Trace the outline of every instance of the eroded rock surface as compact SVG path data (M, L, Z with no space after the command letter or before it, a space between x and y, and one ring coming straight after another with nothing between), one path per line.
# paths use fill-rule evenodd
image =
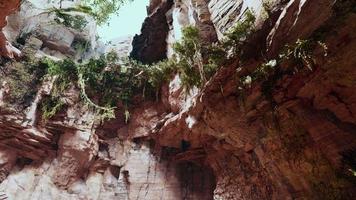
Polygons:
M130 55L131 57L144 63L154 63L166 58L166 45L167 47L166 39L169 30L169 26L167 22L166 14L171 8L173 4L173 0L169 0L167 1L163 1L150 15L150 16L146 18L141 29L141 35L136 35L133 39L133 47L132 51Z
M238 21L243 19L243 14L248 9L253 9L257 17L256 25L257 29L248 39L246 47L248 53L247 60L232 59L226 62L204 86L186 91L182 86L179 75L172 76L172 80L161 88L161 96L156 102L138 100L130 110L130 119L125 119L120 110L116 113L117 118L103 123L98 123L93 112L81 103L78 88L72 87L62 96L69 106L48 121L42 120L35 100L25 110L17 110L6 102L6 95L10 92L3 82L0 89L0 193L11 199L99 199L178 200L182 199L201 200L220 200L309 199L313 200L336 199L352 199L356 194L353 175L345 164L345 152L356 150L356 68L356 15L353 11L341 16L335 10L335 4L340 7L339 1L289 0L258 1L206 0L165 1L152 0L148 9L149 15L142 28L142 34L134 39L132 55L142 61L150 63L169 56L170 46L179 36L179 29L187 25L197 26L205 43L210 43L220 39ZM313 69L305 68L281 75L266 92L266 84L260 81L252 82L242 90L238 78L248 75L266 61L266 56L275 59L287 43L293 44L298 38L307 38L316 33L322 34L328 52L320 45L313 50ZM37 55L49 55L59 59L65 57L74 58L73 39L81 34L64 27L59 28L69 34L63 40L53 36L53 29L35 29L41 33L26 40L25 47L31 45ZM40 84L36 97L41 98L51 89L48 79ZM122 47L113 49L127 55L128 50L125 39ZM290 67L295 69L299 66L293 62L279 63L285 68ZM84 34L84 38L93 42L92 34ZM92 49L98 47L94 41Z
M10 58L18 58L21 54L19 50L12 46L8 41L3 31L3 29L7 24L7 20L6 18L16 10L17 10L20 4L20 0L11 0L7 1L1 1L0 4L1 13L0 16L0 55L3 56Z

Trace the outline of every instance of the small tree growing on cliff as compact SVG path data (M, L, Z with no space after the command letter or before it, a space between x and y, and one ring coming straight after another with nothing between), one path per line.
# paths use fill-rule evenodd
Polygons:
M109 19L111 14L118 14L118 12L120 8L124 3L128 2L132 2L134 0L83 0L82 2L82 6L89 7L91 10L91 12L98 24L102 24L107 22Z
M226 33L224 40L222 41L222 45L225 49L230 54L233 56L239 56L241 52L243 46L246 42L247 37L253 32L255 28L254 25L256 18L253 11L249 10L247 10L244 14L244 20L240 21Z
M59 8L51 8L47 13L53 12L66 24L72 26L78 27L82 27L82 24L85 23L83 18L80 16L73 16L68 13L73 12L79 12L88 14L94 17L94 18L99 25L106 23L109 19L111 14L118 14L119 10L124 3L134 1L132 0L82 0L80 5L74 6L76 7L63 8L63 3L62 5L63 0L59 1Z
M206 78L204 70L203 61L201 53L201 45L202 43L199 36L199 31L196 27L188 26L182 30L183 34L183 38L181 42L174 43L174 50L177 55L179 60L178 64L179 66L178 70L181 76L184 85L189 87L192 86L199 86L206 82Z

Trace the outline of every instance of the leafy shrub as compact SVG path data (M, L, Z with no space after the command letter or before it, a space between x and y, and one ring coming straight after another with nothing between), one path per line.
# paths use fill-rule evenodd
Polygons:
M60 111L65 104L64 102L60 100L60 97L49 96L51 97L43 98L45 99L41 102L42 108L42 119L46 120L52 118L56 113Z
M53 85L54 84L52 92L52 96L57 97L59 97L71 84L73 80L77 80L77 70L76 65L72 60L68 59L56 62L50 59L46 58L41 61L47 65L47 67L48 75L56 77L55 78Z
M120 8L124 3L134 1L132 0L84 0L80 1L80 5L76 5L75 7L63 8L62 7L62 1L64 0L60 0L59 3L59 9L55 8L50 9L50 12L55 12L53 11L65 13L72 12L78 12L85 13L90 15L95 19L98 24L99 25L103 25L102 24L107 22L112 14L118 14L118 12ZM61 18L63 17L62 14L60 14Z
M95 19L99 25L105 23L109 20L110 16L110 15L116 13L117 15L120 8L125 2L129 2L133 0L82 0L81 2L82 4L81 8L82 7L87 9Z
M188 26L182 30L183 36L182 41L174 44L173 48L178 57L178 61L177 65L178 67L178 71L181 77L183 85L188 89L194 86L200 86L206 82L206 78L202 58L201 51L202 47L201 46L202 42L199 35L199 31L196 27Z
M244 20L237 22L237 23L225 36L224 40L222 41L222 45L225 49L225 51L229 53L232 57L241 55L242 48L245 43L248 36L249 35L253 32L254 28L255 28L254 25L256 18L254 14L251 10L247 10L244 15Z
M80 9L70 8L64 9L52 8L47 12L51 13L53 12L56 16L54 20L59 24L62 24L67 27L75 29L81 31L87 26L88 22L83 15L76 15L69 12L76 11L83 12L86 10Z
M42 78L46 73L46 66L39 59L35 58L33 54L29 54L24 56L21 62L14 61L6 63L2 68L0 74L0 81L2 82L6 81L9 92L6 96L6 101L19 107L20 110L28 106L35 95L37 91L38 86L42 80Z
M196 27L189 26L182 29L183 36L181 41L174 44L174 51L178 58L176 67L181 77L183 86L188 89L195 86L200 87L214 75L219 65L221 65L227 58L241 55L242 48L248 35L252 33L254 29L255 15L248 9L245 14L245 19L242 21L237 23L225 36L222 42L206 46L200 38L199 31Z
M89 52L88 51L91 46L91 45L90 41L87 40L83 38L78 37L76 38L75 38L71 45L71 47L75 50L76 54L80 59L81 62L81 58L82 59L85 52Z
M11 67L11 69L7 75L5 75L4 80L7 82L10 92L8 96L8 101L11 103L17 103L21 104L26 102L30 97L34 96L34 92L30 92L32 84L31 83L34 77L28 70L26 65L22 63L14 63Z
M148 66L129 59L120 60L116 54L112 52L95 59L91 59L87 62L83 63L75 63L70 60L66 60L55 62L49 59L45 60L48 66L48 74L55 77L54 85L50 101L44 103L44 111L47 116L53 116L62 107L62 103L58 101L61 93L71 84L75 84L79 89L84 103L95 110L98 117L102 120L113 118L115 117L114 111L119 102L122 102L125 111L124 115L127 121L129 117L128 108L132 102L134 96L141 93L144 98L147 92L153 91L152 89L160 87L162 83L167 80L172 69L169 61L157 63L154 67L149 68Z
M324 56L327 56L327 46L323 43L319 41L316 42L311 40L302 40L298 39L293 45L286 45L284 49L277 59L268 61L257 68L247 76L241 77L239 84L242 89L246 86L244 83L248 76L251 80L250 85L252 81L253 82L262 82L262 94L273 103L273 99L272 95L273 89L277 83L284 75L296 73L305 69L313 71L316 63L315 59L313 55L313 51L318 45L324 49ZM281 63L287 61L291 62L287 67L281 68Z
M202 53L205 58L208 58L208 64L212 64L217 66L216 67L221 65L225 62L227 57L227 53L223 47L220 43L215 43L208 46L208 47L204 49L203 47L202 52ZM208 77L211 76L208 72Z
M206 47L204 46L199 34L199 31L196 27L188 26L182 30L183 36L181 41L174 44L174 51L178 58L177 59L176 67L175 67L181 78L183 86L187 89L189 89L195 86L200 87L207 82L208 79L215 73L218 66L225 59L226 54L223 48L218 44L211 45Z
M55 61L48 59L44 59L40 62L47 67L48 75L55 77L52 94L43 103L42 111L43 110L44 119L54 116L64 105L60 98L63 93L69 86L73 85L79 88L83 102L95 110L101 119L114 118L114 110L120 101L124 107L126 122L129 118L128 108L133 102L133 97L140 94L144 97L156 96L158 99L159 90L164 82L167 82L171 77L172 73L177 72L180 74L183 85L188 89L195 86L200 87L215 73L218 66L224 61L228 53L225 51L233 49L237 51L238 47L252 30L252 26L254 19L252 13L247 12L245 21L240 23L228 34L224 43L219 43L205 47L202 43L198 29L190 26L183 29L183 37L182 41L175 44L174 48L176 55L174 58L156 63L149 66L129 59L120 60L115 53L111 53L103 55L96 59L91 59L84 63L77 63L68 59L60 61ZM75 11L93 14L95 12L88 7L82 6L81 7L62 9L56 9L52 10L67 26L79 28L80 20L71 18L69 12ZM88 45L87 41L78 40L71 45L81 54L86 51ZM104 2L95 1L90 3L99 5Z
M175 60L173 59L169 59L154 64L150 66L147 68L148 72L148 81L151 86L156 89L156 99L158 99L159 91L163 83L167 82L171 77L171 76L177 69L177 64Z
M312 56L312 52L316 45L312 45L312 42L308 40L303 40L299 39L292 45L286 45L284 51L278 56L282 59L290 60L292 59L297 66L306 67L311 71L313 70L314 65L314 61Z

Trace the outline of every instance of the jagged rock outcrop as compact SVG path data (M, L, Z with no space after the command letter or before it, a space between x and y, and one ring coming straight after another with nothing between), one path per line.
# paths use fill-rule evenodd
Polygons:
M210 80L201 88L184 89L179 75L174 75L169 83L162 86L160 99L156 101L134 101L129 120L118 109L115 119L99 124L95 113L80 101L79 89L71 86L62 97L69 105L50 120L42 120L38 104L51 88L51 80L44 79L38 86L37 93L26 109L19 109L5 100L10 91L3 82L0 89L0 193L11 199L167 199L217 200L240 199L248 200L281 199L352 199L356 194L351 166L345 165L345 152L354 152L356 147L356 97L354 93L356 84L356 33L356 14L352 11L344 12L346 6L355 5L352 1L279 0L271 1L197 0L173 1L152 1L148 9L149 15L143 26L142 34L134 39L132 56L149 64L170 55L171 45L179 36L179 29L186 25L196 25L207 44L222 38L224 33L243 17L247 9L253 9L257 18L255 32L247 38L245 60L234 58L227 60ZM299 38L317 40L322 34L323 44L311 49L313 66L300 68L300 63L287 61L278 63L282 69L294 69L288 73L277 74L271 82L256 79L243 86L240 80L244 77L251 76L267 59L274 63L286 44L292 45ZM47 27L42 27L37 35L27 38L24 49L31 47L38 56L73 57L72 36L78 34L70 28L60 28L71 33L63 40L46 35ZM127 54L127 40L123 40L123 49L113 47L112 49ZM88 34L86 40L94 38ZM46 46L50 40L54 44Z
M269 50L268 48L269 53L276 55L279 49L283 47L285 43L290 43L298 39L306 39L332 15L332 5L336 2L332 1L289 1L282 11L277 21L268 37ZM318 9L323 10L323 12L319 12L314 8L318 6Z
M40 46L41 54L46 54L61 59L65 58L84 59L89 57L95 54L95 48L98 47L96 36L96 25L94 19L90 16L83 13L72 11L67 14L74 17L78 17L81 21L76 22L70 27L66 26L62 23L58 23L64 19L58 19L58 14L52 9L61 7L66 8L72 7L78 4L78 1L51 1L51 2L40 0L35 1L22 1L19 11L9 16L9 20L11 20L11 24L3 29L9 36L10 41L19 47L24 44L26 39L32 36L38 38L42 43Z
M166 47L167 45L166 40L169 30L169 26L167 21L166 14L171 8L173 4L173 0L167 0L169 1L164 1L154 10L152 10L152 13L147 13L150 15L145 20L142 27L140 35L135 35L132 42L133 46L132 53L131 51L130 57L138 60L144 63L154 63L166 58Z
M354 123L352 119L352 85L338 87L334 85L324 76L340 74L343 70L344 75L337 75L338 79L344 77L349 80L350 76L345 74L354 74L347 69L355 62L346 55L354 54L353 44L345 45L353 40L350 31L353 25L338 27L337 36L329 36L325 43L329 46L327 60L322 59L313 73L294 76L283 76L274 95L278 108L272 112L268 101L264 100L261 88L258 84L248 89L245 99L246 104L242 109L238 95L243 95L236 92L236 81L233 75L237 63L228 64L230 67L221 70L206 86L201 92L182 98L178 79L172 82L168 94L169 107L173 113L168 114L165 122L160 122L158 131L154 130L153 138L163 146L182 148L182 142L189 144L191 150L177 154L177 159L203 163L213 168L217 178L217 186L214 194L216 199L290 199L299 198L322 199L329 195L346 199L352 196L342 196L333 185L343 185L343 180L337 178L333 171L341 165L343 152L355 148ZM252 41L265 41L265 45L257 44L270 53L271 58L280 52L284 45L295 41L299 38L307 38L322 25L333 23L329 19L336 16L331 12L335 2L329 1L320 2L308 1L272 1L269 8L257 2L251 3L242 0L238 5L227 1L218 3L210 1L211 18L219 36L230 28L235 20L239 20L247 8L253 9L257 15L257 23L268 23L267 25L259 24L262 29L258 31ZM243 68L242 73L246 73L260 64L254 61ZM311 171L309 167L322 169L326 177L322 178ZM320 183L327 185L329 194L325 194L318 189ZM315 8L321 6L325 11L321 16ZM330 61L344 56L349 65L338 60ZM340 52L332 47L341 46L345 51ZM345 105L342 95L351 101ZM264 22L266 14L273 17ZM251 174L250 178L244 179L245 174ZM273 135L278 132L287 136ZM185 25L189 24L189 20L183 20ZM321 166L312 166L316 161ZM330 66L339 66L332 70ZM354 21L351 16L347 21ZM298 157L301 153L305 158ZM182 8L180 12L187 13ZM317 178L321 182L314 182ZM278 127L274 125L278 121ZM301 149L299 145L305 145Z
M12 46L8 41L3 30L3 29L7 24L7 20L6 18L16 10L17 10L20 4L20 0L11 0L7 1L1 1L0 4L0 8L2 11L0 15L0 54L1 56L5 56L9 58L18 58L21 54L19 50Z

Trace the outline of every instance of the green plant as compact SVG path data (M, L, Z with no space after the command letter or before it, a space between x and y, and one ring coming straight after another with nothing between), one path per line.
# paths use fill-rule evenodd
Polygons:
M84 8L80 7L78 8L71 8L63 9L53 8L49 9L48 13L54 13L56 16L54 20L56 22L59 24L63 24L64 26L68 27L81 31L87 26L88 22L85 18L84 16L72 13L73 11L80 12L85 12Z
M226 55L224 50L220 44L216 44L206 47L204 46L199 34L199 31L196 27L188 26L182 30L183 36L181 41L174 44L174 51L177 56L177 60L175 66L175 68L180 75L183 85L187 90L195 86L200 87L205 84L210 77L215 73L219 65L223 62Z
M254 25L256 18L254 14L251 10L247 10L244 15L244 20L237 22L237 23L229 32L225 34L225 38L222 42L222 46L224 47L226 52L230 52L229 53L232 57L237 56L241 56L242 47L246 42L247 37L253 32L255 28Z
M206 47L202 44L198 29L193 27L186 27L183 31L183 40L173 46L177 57L148 66L129 59L120 60L115 53L110 53L88 61L84 63L77 63L71 60L67 59L60 61L55 61L48 59L44 59L40 62L47 67L48 75L54 78L53 90L49 99L44 102L43 114L45 118L51 117L63 107L62 103L60 100L61 94L72 85L76 86L80 91L81 96L84 103L95 110L100 119L106 119L115 117L115 109L120 101L124 108L125 121L129 120L130 115L128 111L134 97L141 93L143 98L155 95L158 100L159 90L163 83L168 81L174 72L178 72L181 77L183 85L188 89L194 86L200 86L206 83L209 78L214 74L217 68L224 60L227 54L224 46L220 44L216 44ZM53 9L48 12L55 12L57 16L61 18L61 22L68 26L76 28L80 28L81 20L72 16L70 12L82 12L92 14L96 12L90 8L85 6L62 9ZM75 50L81 54L85 52L89 45L87 41L78 39L71 45ZM89 1L94 4L108 6L104 1ZM234 34L239 34L238 27L230 37L235 37ZM101 21L106 17L101 16Z
M114 107L109 104L104 105L106 106L101 106L91 100L86 91L86 84L82 74L79 74L78 83L78 84L80 88L82 99L83 99L85 104L92 108L96 111L96 116L101 120L99 121L103 121L107 119L111 119L115 118L115 107Z
M21 104L26 102L26 100L32 96L34 96L34 92L31 88L31 83L34 77L27 69L25 64L21 63L14 63L11 67L11 69L8 74L3 77L6 82L7 82L10 92L8 98L9 102L12 103L18 102Z
M90 79L90 84L95 86L95 82L98 78L98 74L102 71L99 71L98 67L101 70L106 66L103 58L98 60L91 59L88 63L84 64L78 64L68 59L56 62L47 58L42 61L47 64L48 68L48 74L54 78L53 88L51 94L50 101L45 104L43 116L46 119L48 115L53 116L63 105L58 101L63 92L71 85L76 85L80 88L80 92L85 104L93 108L103 119L108 118L112 118L114 113L112 107L107 106L100 106L93 102L87 94L86 90L87 88L86 81Z
M158 99L159 91L163 83L167 82L171 77L174 71L175 73L177 66L175 59L169 59L154 64L148 67L147 69L148 77L148 81L151 86L156 89L156 99Z
M62 12L79 12L91 15L95 19L99 26L107 22L112 14L118 14L118 12L120 8L124 3L128 2L132 2L134 0L82 0L80 5L78 5L74 7L66 8L62 8L62 1L59 2L59 10Z
M100 25L107 22L112 14L116 13L117 15L120 8L123 4L127 2L131 2L133 0L83 0L82 2L81 0L82 6L80 7L89 8L90 8L90 12L92 16L96 19L97 23Z
M75 51L77 55L83 56L84 53L88 51L88 50L91 46L91 45L90 41L87 41L86 39L78 37L79 38L75 38L71 45L71 46Z
M5 84L9 91L6 97L6 102L16 105L19 109L23 109L29 105L34 97L36 93L37 88L46 72L46 66L38 59L32 54L27 54L23 56L22 61L13 61L6 63L6 65L2 67L0 74L0 81Z
M44 99L41 103L42 119L47 120L51 118L64 107L65 103L60 99L66 89L68 89L71 84L72 86L72 81L77 79L77 72L76 65L71 59L67 59L60 61L54 61L48 58L43 58L41 61L42 64L46 66L48 76L53 77L53 85L52 90L50 96L44 98Z
M114 51L95 59L91 59L84 63L76 63L70 60L65 60L56 62L48 59L44 60L48 67L48 75L55 77L53 88L51 95L52 101L59 98L62 93L71 85L75 85L79 88L83 103L96 112L98 119L103 120L110 119L115 117L115 109L119 102L123 105L124 111L125 121L128 121L130 116L128 110L134 96L141 93L144 98L151 91L158 89L164 81L168 80L169 75L172 71L172 64L168 61L158 63L152 67L127 59L120 60ZM51 115L55 114L60 108L59 104L47 104L46 111Z
M277 61L275 60L271 60L268 62L263 64L257 68L256 69L251 75L252 82L253 81L263 81L267 80L272 72L274 72L275 69L277 65Z
M298 39L295 44L291 45L286 45L284 50L279 56L282 60L285 59L289 60L293 58L293 60L297 66L303 66L307 67L312 72L315 62L312 55L312 51L314 50L315 46L310 40L304 40ZM298 71L298 68L294 68L297 69Z
M258 67L248 75L240 77L239 81L239 85L242 90L246 87L246 81L249 77L248 85L254 82L261 82L261 86L262 94L270 101L273 107L274 102L272 94L274 88L277 83L284 75L293 74L301 71L305 69L313 71L316 64L315 59L313 55L313 50L319 45L324 51L324 56L327 56L327 48L326 44L319 41L303 40L298 39L293 45L286 45L283 51L279 55L278 59L267 61L269 62L264 63ZM282 68L280 64L286 61L290 62Z
M54 80L52 92L52 96L59 97L71 84L73 80L77 80L77 75L78 77L76 63L69 59L67 59L60 61L56 62L48 58L43 58L42 62L47 65L47 69L48 75L54 77L55 80Z
M200 86L206 82L206 76L205 74L201 51L202 47L201 46L202 42L199 35L199 30L195 27L191 26L187 26L182 30L183 36L182 41L175 43L173 48L175 52L178 56L178 71L181 76L183 85L187 88L190 88L194 86Z
M223 64L226 60L227 56L227 53L223 47L220 43L214 43L205 48L202 49L202 53L204 58L208 58L208 63L215 64L213 65L219 66ZM209 73L208 76L210 76Z
M62 109L65 104L64 102L60 100L60 97L49 96L51 97L43 98L45 99L41 102L42 118L42 119L47 120L53 117L58 112Z

